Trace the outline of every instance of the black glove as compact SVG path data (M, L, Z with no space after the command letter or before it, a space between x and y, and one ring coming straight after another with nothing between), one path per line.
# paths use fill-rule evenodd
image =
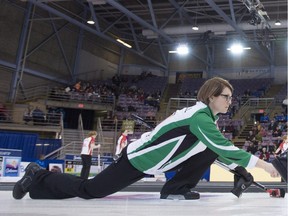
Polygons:
M243 192L247 190L249 186L253 183L254 179L252 175L248 172L247 171L244 167L239 166L234 169L235 172L234 177L234 187L231 191L233 194L239 198L242 194Z

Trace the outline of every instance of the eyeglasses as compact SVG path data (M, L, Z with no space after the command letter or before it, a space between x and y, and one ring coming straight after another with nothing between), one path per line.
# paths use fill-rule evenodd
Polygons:
M231 102L233 97L226 94L220 94L220 96L224 97L226 101L227 102Z

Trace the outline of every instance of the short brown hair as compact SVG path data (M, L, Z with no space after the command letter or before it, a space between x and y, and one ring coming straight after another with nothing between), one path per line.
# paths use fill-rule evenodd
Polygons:
M88 137L90 137L94 135L97 135L97 132L95 131L91 131L88 133Z
M222 78L218 77L214 77L214 78L209 79L203 84L199 90L197 97L197 100L202 102L207 105L209 104L209 98L213 96L217 97L218 96L220 95L225 87L229 88L233 94L233 90L234 90L231 84L226 80Z

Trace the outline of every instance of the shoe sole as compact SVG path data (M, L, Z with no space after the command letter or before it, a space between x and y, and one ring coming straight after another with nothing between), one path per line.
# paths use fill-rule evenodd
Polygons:
M175 194L170 194L168 195L162 195L161 194L160 199L177 200L195 200L200 199L200 195L197 196L196 194L194 197L185 198L185 196L180 194L174 195Z
M15 185L14 184L13 192L12 194L14 199L21 199L26 195L28 191L26 192L25 193L24 191L28 188L23 186L26 185L22 183L25 182L26 178L28 174L27 169L28 171L31 167L36 165L36 163L32 163L34 162L31 163L26 167L24 171L25 171L25 173L23 177L18 181L17 181ZM17 195L16 191L20 191L20 190L24 192L21 196L17 196Z

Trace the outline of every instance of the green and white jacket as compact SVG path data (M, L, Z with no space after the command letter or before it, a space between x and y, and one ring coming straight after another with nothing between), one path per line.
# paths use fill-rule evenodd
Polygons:
M214 116L208 106L201 102L197 102L194 106L181 109L177 111L158 125L153 131L142 134L141 138L129 144L127 150L128 159L133 166L140 171L147 174L159 174L170 170L189 158L203 151L208 148L219 155L218 159L233 168L237 165L250 168L254 167L258 159L257 157L243 150L236 147L227 139L220 132L216 124L219 116Z

